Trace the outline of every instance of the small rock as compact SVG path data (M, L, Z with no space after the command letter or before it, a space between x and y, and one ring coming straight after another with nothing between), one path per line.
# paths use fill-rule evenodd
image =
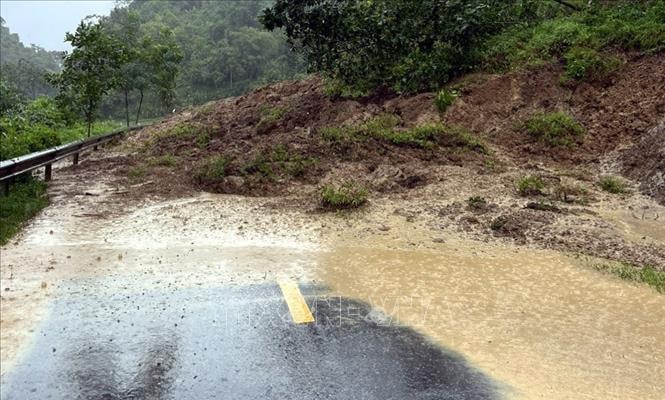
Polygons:
M445 240L442 238L434 238L431 240L435 243L445 243Z
M42 289L46 289L48 285L47 286L47 282L41 282L41 287Z

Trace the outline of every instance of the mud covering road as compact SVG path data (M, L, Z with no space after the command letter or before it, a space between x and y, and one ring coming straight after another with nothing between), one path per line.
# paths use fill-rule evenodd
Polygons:
M80 172L56 170L49 191L53 202L10 243L2 248L0 284L2 399L352 398L661 399L665 364L665 296L646 286L629 283L589 268L586 260L558 252L477 240L459 235L457 229L431 228L432 220L403 213L404 203L375 200L365 210L344 214L322 214L275 207L273 199L204 194L175 199L123 198L123 188L103 179L84 179L85 157ZM308 325L294 324L278 282L296 282L316 320ZM653 242L659 241L657 225L645 220L639 225L626 225L626 233L652 232Z

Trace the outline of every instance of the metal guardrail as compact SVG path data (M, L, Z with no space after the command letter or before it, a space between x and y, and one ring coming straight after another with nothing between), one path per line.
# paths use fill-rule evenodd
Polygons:
M74 165L78 164L79 160L79 154L83 151L92 147L96 149L98 146L110 141L126 133L146 127L144 125L134 126L135 127L126 128L110 133L86 139L76 141L63 145L0 162L0 181L2 181L2 194L7 195L12 178L31 171L41 167L45 167L45 181L50 181L52 173L51 169L52 163L72 155Z

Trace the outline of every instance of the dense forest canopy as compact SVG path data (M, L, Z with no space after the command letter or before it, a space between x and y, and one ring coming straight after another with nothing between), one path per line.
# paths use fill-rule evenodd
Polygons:
M255 87L280 80L296 78L304 73L304 65L299 56L291 51L282 32L267 32L258 21L258 15L266 8L274 4L273 0L245 1L158 1L136 0L120 2L109 16L101 17L101 23L116 33L118 25L126 24L129 14L135 19L139 36L158 42L163 31L169 30L175 43L181 51L182 58L179 63L172 101L174 106L180 107L244 93ZM3 22L1 57L3 61L3 75L5 80L29 100L44 94L53 95L56 90L43 79L44 73L59 71L61 54L36 47L25 47ZM102 116L125 119L124 89L120 88L104 98L101 107ZM148 117L162 115L165 109L161 105L159 93L153 90L145 89L142 114ZM137 91L129 94L130 103L137 106L142 95ZM20 60L29 60L31 70L27 72L25 61L18 66Z
M176 82L174 105L179 106L198 104L212 100L244 93L250 89L265 84L285 79L291 79L301 75L304 70L304 64L296 54L291 52L282 33L265 31L258 21L258 14L275 2L270 0L250 1L159 1L135 0L122 7L117 7L105 21L109 25L117 24L129 13L135 16L144 33L155 33L167 28L173 33L173 37L182 54ZM160 111L156 93L146 93L146 115L158 115ZM123 95L109 97L104 112L117 114L123 101ZM129 101L136 102L140 96L135 94Z
M4 19L0 18L0 79L14 91L21 96L32 100L38 96L55 94L54 88L45 81L44 74L51 72L57 72L60 68L62 53L55 51L48 51L38 46L33 45L27 46L23 44L17 34L11 32Z

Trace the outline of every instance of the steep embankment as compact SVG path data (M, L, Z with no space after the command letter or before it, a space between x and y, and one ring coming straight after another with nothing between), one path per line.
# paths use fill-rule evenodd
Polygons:
M662 230L655 228L664 209L639 191L663 201L662 129L656 128L665 113L665 55L635 56L604 82L561 85L561 67L553 65L499 75L474 74L451 85L460 95L443 113L435 106L435 92L403 97L383 92L361 100L327 96L324 82L318 78L267 86L241 97L226 99L183 111L160 124L140 131L122 144L123 154L99 161L117 170L117 183L127 186L127 197L178 196L197 190L259 196L276 196L276 204L316 209L323 185L339 185L351 180L370 189L370 202L395 202L395 212L409 218L426 217L435 230L450 227L483 240L490 238L586 254L665 270L665 248ZM584 133L561 145L525 130L522 123L530 117L556 112L579 123Z

